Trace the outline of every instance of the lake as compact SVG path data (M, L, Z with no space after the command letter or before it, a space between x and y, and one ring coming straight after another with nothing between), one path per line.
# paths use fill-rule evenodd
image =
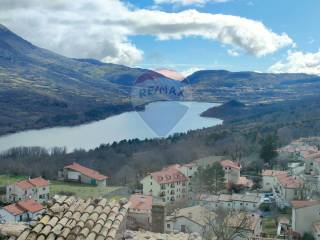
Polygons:
M201 117L200 114L211 107L220 105L215 103L197 102L177 102L173 101L167 102L154 102L147 105L144 111L138 112L132 111L109 117L103 120L93 122L71 127L56 127L37 130L30 130L7 135L0 137L0 152L13 147L24 146L39 146L47 148L56 147L66 147L68 152L81 148L87 150L97 147L103 143L111 143L120 141L126 139L140 139L166 137L175 133L184 133L190 130L200 129L217 125L222 124L222 120L218 119Z

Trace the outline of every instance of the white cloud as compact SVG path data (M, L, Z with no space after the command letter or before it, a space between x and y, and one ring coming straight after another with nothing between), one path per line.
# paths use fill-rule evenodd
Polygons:
M320 50L319 48L318 52L312 53L304 53L300 51L294 51L296 52L288 51L288 53L286 59L279 61L272 65L269 69L270 72L274 72L278 73L282 72L289 73L303 73L320 75Z
M204 5L210 2L221 3L227 2L231 0L154 0L154 3L159 5L160 4L167 4L180 5L184 6L193 5Z
M258 57L272 53L283 47L293 45L291 38L284 33L278 34L269 29L260 22L241 17L219 14L202 13L196 10L188 10L175 13L154 10L140 9L129 6L118 0L79 0L75 1L63 0L48 1L42 0L30 0L26 1L14 0L1 0L0 21L23 37L40 46L70 57L87 58L87 57L101 59L112 62L131 65L140 61L144 53L130 41L130 36L141 35L151 35L160 40L179 39L190 37L200 37L205 39L217 41Z
M228 49L227 52L230 56L236 57L239 56L239 52L234 49Z

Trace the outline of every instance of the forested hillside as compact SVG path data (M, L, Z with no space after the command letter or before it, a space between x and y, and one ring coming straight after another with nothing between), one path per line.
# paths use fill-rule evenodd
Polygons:
M320 131L320 111L318 107L320 97L313 97L297 101L284 102L271 105L250 106L244 107L240 104L236 105L241 108L238 115L226 116L219 115L227 120L223 125L173 136L166 139L160 139L140 141L139 140L125 141L108 145L102 145L98 148L87 152L81 150L68 154L57 148L51 156L44 150L39 148L29 149L15 149L1 156L0 167L2 173L10 173L34 176L42 175L48 178L56 178L58 170L66 164L76 161L99 170L111 177L111 183L116 184L135 183L142 176L148 172L158 169L168 164L189 162L198 158L214 154L225 155L235 159L235 153L240 154L243 159L255 157L252 163L245 161L244 165L247 170L260 171L264 163L257 157L264 139L270 134L277 136L279 146L288 143L292 140L302 137L318 135ZM34 167L30 168L31 161Z

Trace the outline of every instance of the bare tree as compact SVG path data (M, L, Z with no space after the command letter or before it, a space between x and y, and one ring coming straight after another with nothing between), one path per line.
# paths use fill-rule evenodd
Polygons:
M247 233L248 235L248 229L250 229L252 224L253 218L250 214L243 212L227 209L220 208L215 210L214 209L214 213L208 211L208 213L205 217L206 224L203 238L206 240L210 240L214 239L221 240L232 240L237 238L244 239L248 238Z

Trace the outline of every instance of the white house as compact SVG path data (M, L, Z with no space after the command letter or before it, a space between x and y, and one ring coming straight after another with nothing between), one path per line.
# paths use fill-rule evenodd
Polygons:
M237 163L230 160L221 160L220 163L224 171L225 175L225 179L228 185L229 186L234 185L241 186L245 187L250 188L253 186L253 182L240 174L241 168L240 164Z
M44 211L44 207L39 203L32 199L27 199L29 200L23 200L6 206L0 209L0 220L3 221L3 220L7 222L20 221L27 221L32 219L37 216L42 214Z
M106 186L106 182L107 176L105 176L100 173L99 172L89 168L83 166L77 163L74 163L63 168L63 177L65 181L74 181L82 183L100 186Z
M127 228L133 230L137 230L142 229L151 231L152 218L152 214L151 213L153 200L152 196L150 196L139 194L134 194L130 196L129 200L130 204L127 221Z
M166 218L166 231L167 233L176 232L180 232L191 233L196 232L202 235L205 231L206 227L206 217L205 217L208 213L208 209L202 206L195 206L186 208L180 209L178 209L171 215Z
M200 196L200 198L198 202L200 205L205 206L211 210L220 209L220 208L225 209L237 211L243 211L254 212L258 209L261 202L261 197L260 197L256 194L234 194L230 195L226 194L222 194L218 195L214 195Z
M295 200L297 201L292 201L292 227L293 231L298 232L301 236L305 233L310 233L310 234L315 231L313 227L313 224L320 221L320 201L310 200Z
M207 231L210 231L210 226L215 224L215 220L217 216L215 212L208 209L207 207L199 206L195 206L176 210L175 212L166 218L166 232L170 233L175 232L184 232L189 233L196 232L203 236ZM239 228L239 234L241 231L241 235L237 236L236 239L249 239L260 236L261 232L261 221L260 217L256 214L250 214L243 212L237 212L235 216L225 220L227 223L227 227L233 228L235 227ZM238 221L244 221L244 223L241 227L241 222Z
M33 199L37 201L38 202L42 203L46 202L49 198L49 194L50 190L49 185L49 181L46 180L41 177L30 179L29 179L17 182L6 186L6 198L7 202L15 202L28 199Z
M163 203L171 203L188 200L188 177L179 171L180 165L171 165L171 166L164 168L160 171L154 172L151 173L141 180L141 184L143 185L143 195L150 195L156 197L161 198Z
M276 203L278 207L282 208L286 207L290 207L291 203L291 201L304 199L306 194L307 189L305 189L305 185L303 179L298 176L291 176L287 174L280 174L275 177L275 183L273 186L273 194L275 197Z

